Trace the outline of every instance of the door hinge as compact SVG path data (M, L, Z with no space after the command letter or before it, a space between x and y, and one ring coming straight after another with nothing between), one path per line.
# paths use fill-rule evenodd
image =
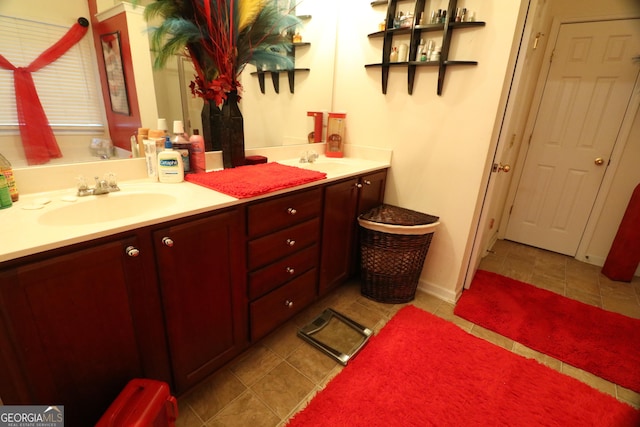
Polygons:
M511 215L513 210L513 206L512 204L509 211L509 215Z
M550 63L554 62L553 61L553 59L555 52L555 50L553 50L550 57Z

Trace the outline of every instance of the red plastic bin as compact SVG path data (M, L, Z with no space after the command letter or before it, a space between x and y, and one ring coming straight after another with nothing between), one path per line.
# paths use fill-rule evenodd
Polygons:
M147 379L133 379L127 385L97 423L95 427L174 427L178 414L177 400L170 393L169 387L165 382Z

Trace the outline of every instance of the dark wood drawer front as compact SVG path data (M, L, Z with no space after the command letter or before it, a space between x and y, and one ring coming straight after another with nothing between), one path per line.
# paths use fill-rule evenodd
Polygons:
M256 340L262 337L307 306L315 299L316 291L317 269L312 269L296 279L279 288L250 304L251 339Z
M248 266L249 270L253 270L279 259L292 254L316 242L319 237L320 221L317 217L309 221L251 241L248 244Z
M278 198L249 206L247 220L249 237L253 237L261 235L299 223L316 216L320 216L322 204L322 193L320 188L317 188L292 195Z
M259 297L271 290L301 275L305 272L312 268L317 268L318 260L318 244L313 245L292 255L249 274L249 298L254 299Z

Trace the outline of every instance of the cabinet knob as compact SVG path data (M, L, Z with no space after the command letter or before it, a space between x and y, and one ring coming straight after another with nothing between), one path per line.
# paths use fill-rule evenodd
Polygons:
M295 245L296 241L292 239L287 239L286 242L287 245L291 247Z
M291 208L291 207L287 209L287 213L292 216L297 214L297 210L295 208Z
M136 257L138 256L140 252L136 247L132 246L128 246L125 250L126 255L130 257Z
M285 271L291 275L295 274L295 269L291 267L286 267Z
M356 183L355 186L356 188L360 189L364 186L360 183Z
M162 242L165 246L169 247L173 247L174 243L174 242L171 238L167 237L164 237L162 238Z
M286 300L284 304L285 304L285 307L290 308L294 305L293 301L289 300Z
M365 185L371 185L371 181L369 180L364 179L366 180L363 181Z

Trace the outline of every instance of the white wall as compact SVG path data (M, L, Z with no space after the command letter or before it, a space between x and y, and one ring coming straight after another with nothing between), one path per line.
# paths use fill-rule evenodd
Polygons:
M442 97L436 94L437 72L435 68L421 69L417 72L413 95L408 95L406 69L395 67L390 74L387 95L381 93L380 68L365 69L364 64L380 62L382 39L367 39L367 34L377 31L377 24L384 18L384 8L372 8L369 2L341 2L334 96L334 109L348 112L347 143L389 148L394 150L385 202L439 216L443 225L436 231L420 280L420 287L445 299L454 300L461 288L467 261L466 256L477 202L483 186L482 179L492 137L521 1L507 2L468 0L458 4L476 12L476 19L488 23L483 27L455 32L450 54L450 58L478 60L479 66L451 68L447 72Z

